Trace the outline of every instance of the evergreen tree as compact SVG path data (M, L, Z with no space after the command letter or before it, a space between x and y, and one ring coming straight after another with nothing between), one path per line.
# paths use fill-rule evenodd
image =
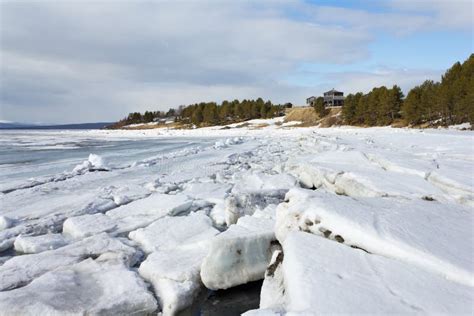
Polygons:
M191 122L196 125L200 125L203 121L203 115L202 108L199 106L197 106L192 113Z
M324 98L322 97L318 97L315 102L314 108L317 113L319 116L321 118L325 116L329 113L329 110L325 108L324 102Z

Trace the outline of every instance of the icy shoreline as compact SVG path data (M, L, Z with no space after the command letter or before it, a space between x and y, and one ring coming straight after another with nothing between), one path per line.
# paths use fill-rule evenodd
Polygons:
M0 285L0 314L24 313L61 314L136 313L141 315L161 310L164 315L173 315L189 306L203 289L226 289L264 278L259 310L249 311L248 315L351 313L472 313L474 297L474 243L472 229L474 222L474 139L471 131L376 128L293 128L273 119L264 128L242 127L214 127L191 130L134 130L56 131L50 139L47 132L32 132L29 137L38 137L49 147L60 139L102 139L133 142L126 155L139 151L132 144L145 139L197 139L194 143L147 155L147 149L140 146L140 159L116 165L97 155L86 156L76 167L61 173L33 179L19 178L10 183L3 183L0 198ZM79 295L83 304L72 303L73 295ZM23 255L10 257L13 248ZM22 297L22 304L16 303L15 297ZM89 291L92 284L99 284L93 291Z

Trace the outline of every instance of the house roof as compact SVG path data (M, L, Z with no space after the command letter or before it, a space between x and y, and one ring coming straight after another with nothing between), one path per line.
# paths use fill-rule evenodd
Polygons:
M324 92L324 94L333 93L342 93L342 91L338 91L333 88L333 89L330 90L326 92Z

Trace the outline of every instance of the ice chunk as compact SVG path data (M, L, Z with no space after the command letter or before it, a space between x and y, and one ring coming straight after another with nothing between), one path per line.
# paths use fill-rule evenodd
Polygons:
M15 256L0 266L0 291L14 288L25 285L34 278L57 268L70 265L81 261L88 257L96 257L102 254L109 252L120 254L129 265L135 264L142 254L134 248L125 244L118 239L109 237L105 232L82 240L57 249L45 251L37 254L31 254L19 256Z
M74 168L72 172L76 174L81 174L87 171L106 171L110 170L104 159L100 156L95 154L90 154L87 160L78 165Z
M279 241L283 243L289 231L300 230L320 235L354 247L362 248L367 251L415 264L422 268L439 274L453 281L474 286L474 260L471 254L474 252L474 242L472 233L472 211L457 204L444 204L434 201L382 198L359 198L358 200L343 196L339 196L322 190L315 191L299 189L294 189L287 192L286 199L290 202L280 204L277 209L277 218L275 232Z
M241 137L235 137L233 138L229 138L225 140L222 140L215 142L214 147L216 149L221 149L225 148L229 146L243 143L243 138Z
M194 199L199 199L207 201L211 203L218 203L224 200L224 199L231 189L231 185L222 183L206 182L189 182L183 185L183 190L181 193L189 196Z
M274 238L273 228L274 224L272 220L247 216L238 219L237 224L232 225L224 232L216 236L212 241L201 268L201 277L205 286L210 289L225 289L234 286L263 278L265 270L271 258L271 242Z
M64 222L63 227L63 232L64 234L73 238L80 239L97 234L102 232L106 232L113 231L116 227L117 223L114 219L101 213L96 213L98 214L85 215L74 217L69 218Z
M43 251L56 249L66 245L67 243L66 239L64 238L62 234L44 234L46 235L34 236L25 236L21 235L16 238L14 244L15 251L27 254L43 252Z
M195 297L201 288L200 273L200 267L203 259L206 253L205 249L201 247L195 247L192 249L174 249L158 251L150 254L144 262L140 265L139 274L153 285L155 292L159 299L162 310L164 315L176 315L177 312L191 305Z
M212 220L204 214L200 213L192 213L187 216L168 217L170 216L159 219L152 224L148 226L129 233L129 238L137 242L145 252L149 253L154 251L181 248L185 248L189 246L194 247L194 244L198 244L207 243L210 238L220 232L212 226Z
M283 310L286 303L285 298L285 293L284 278L282 268L282 263L284 258L284 254L282 250L278 248L273 254L270 263L267 268L261 290L260 303L260 308L264 309Z
M236 183L232 189L231 194L225 201L225 219L227 226L236 223L237 219L245 215L252 215L256 209L262 209L271 204L277 204L283 199L286 192L297 185L297 181L293 176L286 174L266 174L259 172L245 172L235 176Z
M146 198L132 202L128 204L107 212L106 215L108 216L117 222L117 228L115 233L119 233L128 232L148 225L154 221L166 215L176 215L186 213L190 208L193 201L186 196L181 194L173 195L155 193Z
M448 314L472 314L472 287L449 281L442 277L415 266L385 257L370 254L318 236L301 232L293 232L288 235L283 245L284 252L283 271L288 312L323 314L385 314L389 313L406 314L418 313L427 314L439 313Z
M200 274L200 269L202 261L207 252L209 242L219 231L212 227L212 219L200 212L186 216L170 217L163 217L147 227L130 233L130 238L135 241L147 252L152 252L140 266L139 272L144 278L152 283L162 306L164 315L175 315L177 311L185 308L191 304L193 299L201 287Z
M108 170L109 168L103 157L95 154L90 154L88 158L89 163L90 162L94 169L99 169Z
M245 172L242 174L237 176L237 181L232 190L232 194L256 194L272 196L280 196L285 194L288 190L296 185L296 179L292 176L288 174L267 174L259 172Z
M147 286L137 275L122 264L103 262L98 262L88 259L82 262L46 273L33 281L25 287L0 293L0 314L59 315L94 315L98 314L111 315L122 315L126 314L141 315L149 315L157 309L157 304L152 294L147 290Z
M441 199L444 193L430 184L421 176L411 173L392 172L372 163L369 157L365 154L354 150L344 152L336 151L321 153L313 157L300 157L287 163L287 170L298 178L303 185L308 188L318 188L323 187L328 190L342 195L346 195L354 197L375 197L394 196L422 198L427 195L436 197L436 199Z
M0 231L10 228L13 224L13 221L9 218L5 216L0 216Z
M63 228L64 234L76 238L82 238L104 232L106 232L113 236L123 233L129 232L138 228L146 226L158 219L169 214L175 214L184 212L188 210L192 204L192 200L183 195L154 194L144 199L138 200L114 209L104 214L99 213L91 215L85 215L68 218L64 223Z
M101 197L109 199L112 199L114 203L118 206L126 204L139 199L142 199L150 195L150 190L149 190L141 185L130 185L117 187L112 185L104 188L100 191L102 191Z

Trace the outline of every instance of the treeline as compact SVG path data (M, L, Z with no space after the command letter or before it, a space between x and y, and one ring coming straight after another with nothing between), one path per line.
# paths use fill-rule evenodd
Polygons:
M468 122L474 125L474 54L470 54L472 55L462 64L458 62L451 67L442 77L441 82L435 82L428 80L421 85L414 88L409 92L405 100L402 109L405 120L411 124L418 124L429 121L438 121L442 124L447 125Z
M177 109L170 108L167 112L157 111L153 112L147 111L144 113L135 112L131 113L125 118L115 124L110 128L116 128L132 124L147 123L167 118L185 124L193 124L197 126L205 126L232 123L251 119L264 118L269 118L284 115L284 109L293 105L290 102L283 105L278 104L274 104L270 101L265 101L261 98L254 100L245 100L224 101L218 105L216 102L203 102L185 106L181 106Z
M371 126L391 124L394 120L400 117L400 110L403 103L403 94L400 88L395 84L390 90L384 86L377 88L366 94L360 93L350 94L346 97L342 111L345 122L352 125L360 125L362 124Z
M166 118L175 117L177 113L177 110L170 108L167 112L161 111L147 111L143 113L143 114L139 112L135 112L129 113L127 117L118 122L122 125L136 124L143 123L147 123L155 121L158 119Z
M291 102L283 105L274 104L270 101L265 101L261 98L254 100L245 100L241 101L237 100L231 101L223 101L220 105L214 102L202 103L190 105L182 109L180 115L180 121L197 125L211 125L224 124L252 119L267 118L284 115L284 109L292 106Z
M359 93L347 95L342 111L343 118L346 124L375 126L382 125L388 125L399 119L403 119L407 124L416 125L426 123L430 124L445 125L457 124L467 122L474 124L474 53L464 63L456 62L442 77L441 83L428 80L409 91L405 99L399 87L395 85L391 89L384 87L375 88L367 94ZM316 111L321 112L321 107L316 106Z

